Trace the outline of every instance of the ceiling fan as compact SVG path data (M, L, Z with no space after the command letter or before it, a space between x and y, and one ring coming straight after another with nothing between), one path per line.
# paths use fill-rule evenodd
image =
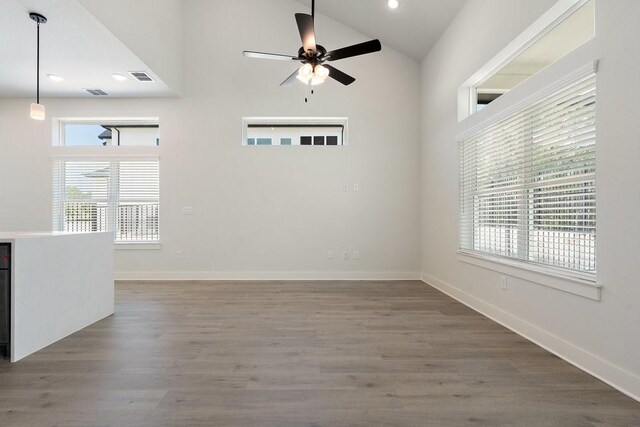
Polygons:
M297 56L249 51L244 51L243 55L250 58L269 59L287 61L300 61L303 65L279 85L282 86L289 86L297 80L307 85L315 86L323 83L329 77L345 85L351 85L356 79L326 63L380 51L382 47L380 41L377 39L328 52L324 47L316 43L314 24L315 16L315 0L312 0L312 6L311 15L300 13L295 14L296 21L303 45L299 50Z

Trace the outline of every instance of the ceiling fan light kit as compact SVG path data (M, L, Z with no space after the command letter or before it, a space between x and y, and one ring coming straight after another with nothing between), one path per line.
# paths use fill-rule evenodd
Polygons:
M325 82L329 75L329 69L324 66L319 64L315 66L315 67L308 63L306 63L298 70L297 79L303 83L307 85L317 86Z
M35 120L44 120L46 116L45 111L45 106L40 104L40 96L39 92L40 88L40 79L39 75L40 65L40 24L43 24L47 22L47 18L38 13L30 12L29 16L37 25L37 61L36 98L36 103L32 103L30 107L30 117Z
M316 86L325 82L329 77L347 86L353 83L356 79L326 63L380 51L382 47L380 41L376 39L366 42L331 51L327 51L324 47L316 43L315 30L315 0L312 0L312 15L300 13L294 14L302 42L302 46L299 50L297 56L250 51L244 51L243 55L250 58L267 59L300 62L304 64L279 85L282 86L289 86L297 80L308 86Z

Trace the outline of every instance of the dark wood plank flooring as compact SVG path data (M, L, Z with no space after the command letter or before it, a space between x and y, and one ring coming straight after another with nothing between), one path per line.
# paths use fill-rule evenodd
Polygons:
M117 285L116 314L15 364L0 363L0 426L356 426L396 425L401 426L640 426L640 404L524 339L439 292L419 282L244 282L240 283L121 283Z

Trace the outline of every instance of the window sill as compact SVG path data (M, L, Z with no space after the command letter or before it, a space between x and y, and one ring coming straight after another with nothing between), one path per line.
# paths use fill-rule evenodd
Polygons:
M148 243L130 243L115 243L114 245L116 250L160 250L162 246L160 242Z
M462 262L518 278L552 288L597 301L601 300L601 290L602 286L596 282L594 278L579 277L578 275L564 274L562 272L514 260L505 259L463 251L458 251L458 255L457 259Z

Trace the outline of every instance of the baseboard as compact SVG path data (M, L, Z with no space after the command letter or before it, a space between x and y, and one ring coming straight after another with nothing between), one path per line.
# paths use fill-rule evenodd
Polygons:
M196 271L155 271L151 272L139 271L115 272L116 280L127 281L141 280L146 281L199 281L238 281L289 280L314 281L331 280L360 281L402 280L421 280L421 274L417 272L369 272L363 271L341 272L318 272L296 271L236 272Z
M561 338L491 304L461 290L433 276L423 273L422 281L448 295L483 315L502 325L580 369L618 390L633 399L640 402L640 377L593 354Z

